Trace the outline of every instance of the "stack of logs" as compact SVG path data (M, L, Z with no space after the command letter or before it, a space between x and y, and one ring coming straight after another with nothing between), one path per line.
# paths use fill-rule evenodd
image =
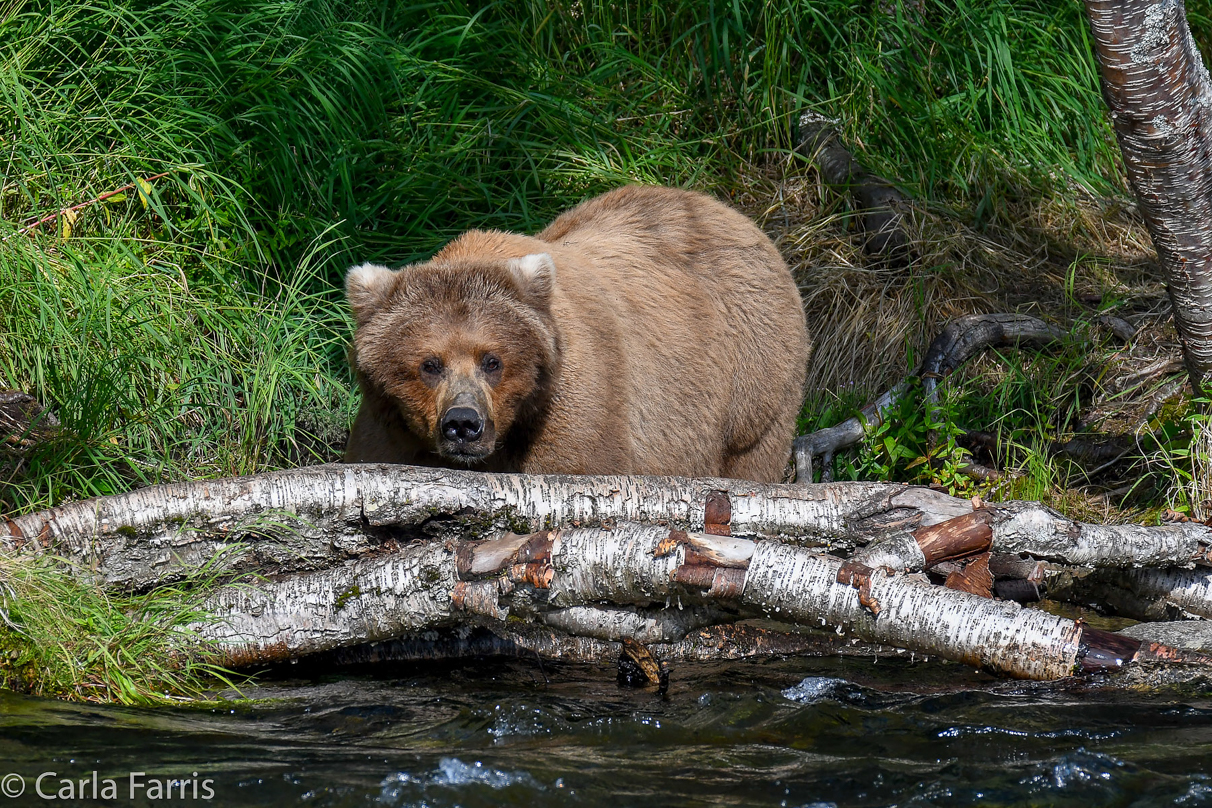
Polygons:
M957 499L927 488L881 483L771 485L716 479L533 476L372 465L331 465L236 479L157 486L6 520L0 553L56 553L81 573L110 586L142 590L183 578L218 555L232 572L255 571L262 577L219 588L207 602L217 619L194 628L217 643L229 665L261 664L358 646L349 658L372 658L390 642L411 642L436 628L489 628L514 644L578 659L617 655L624 639L647 646L656 658L776 652L788 647L751 628L717 629L750 618L763 618L966 663L1015 677L1049 679L1152 661L1212 664L1206 655L1116 634L1018 603L1052 587L1082 602L1095 587L1123 592L1116 604L1139 617L1212 615L1211 529L1193 522L1144 527L1076 523L1037 503L987 503Z

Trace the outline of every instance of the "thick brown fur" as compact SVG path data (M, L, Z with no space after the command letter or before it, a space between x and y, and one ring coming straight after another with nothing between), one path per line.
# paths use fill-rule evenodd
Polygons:
M704 195L670 188L626 186L566 211L536 237L471 230L429 260L394 272L370 265L352 269L346 286L357 323L354 355L364 398L346 452L346 462L399 462L540 473L723 476L763 481L781 481L789 455L810 347L798 290L772 242L743 215ZM438 427L445 409L461 402L482 411L486 421L480 456L453 456Z

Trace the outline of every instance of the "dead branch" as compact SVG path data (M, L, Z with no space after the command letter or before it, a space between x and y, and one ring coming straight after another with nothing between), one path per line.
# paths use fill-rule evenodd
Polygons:
M1212 617L1212 577L1209 536L1198 522L1178 523L1199 526L1192 532L1139 533L1137 526L1107 526L1079 524L1035 503L984 504L970 515L920 529L892 534L857 551L851 559L863 565L907 572L926 570L947 573L949 561L988 555L993 587L998 596L1019 602L1034 602L1045 596L1081 604L1099 604L1103 610L1143 620L1174 619L1178 617Z
M892 264L900 266L908 264L912 257L905 225L906 197L887 180L869 173L842 144L840 137L831 121L814 113L806 112L800 117L797 152L815 161L826 184L850 194L854 200L860 226L865 235L864 249L869 254L882 256Z
M899 571L919 571L940 563L988 552L1025 557L1082 567L1125 569L1211 563L1212 529L1194 522L1148 527L1132 525L1097 525L1076 522L1037 502L1009 502L996 505L985 503L968 515L930 526L891 534L857 552L853 558L867 565L887 567Z
M240 478L168 484L81 502L6 520L0 531L0 551L54 552L113 585L141 589L176 578L235 545L226 562L234 569L274 574L320 568L330 563L390 551L415 540L478 538L509 530L523 533L548 527L606 525L619 520L667 524L685 530L781 538L801 545L848 551L899 531L911 531L973 512L973 503L923 487L881 483L836 483L805 485L767 485L734 480L639 477L574 477L485 473L403 466L334 464ZM1184 565L1207 559L1209 528L1195 522L1154 527L1089 525L1075 522L1037 503L1008 503L984 508L995 552L1028 553L1042 559L1083 566Z
M1034 317L1016 314L988 314L963 316L948 324L932 342L921 365L910 377L921 377L928 403L936 400L938 382L986 347L1027 345L1043 347L1066 338L1065 332ZM828 473L835 452L859 443L867 429L874 429L884 422L885 414L909 391L909 380L905 380L862 408L857 416L848 419L841 424L797 438L793 445L797 481L812 482L813 456L823 456L822 466Z
M62 215L75 212L99 203L118 195L135 189L139 186L137 181L106 192L86 201L47 214L28 225L19 229L14 235L24 235L32 232L44 224L55 221ZM172 171L160 173L140 180L147 183L160 179L169 175ZM4 238L6 242L9 237Z
M1146 642L1163 644L1167 646L1185 650L1205 653L1212 652L1212 622L1204 621L1179 621L1167 622L1140 623L1125 629L1119 633Z
M937 397L936 386L946 376L985 349L991 347L1046 347L1065 340L1069 336L1060 329L1028 315L1006 313L966 315L950 322L932 342L917 374L921 377L927 400L933 402Z
M1068 570L1066 575L1058 575L1054 570L1047 591L1057 593L1057 597L1072 601L1097 604L1105 611L1139 620L1149 621L1212 618L1212 571L1203 566L1192 569L1171 568L1167 569L1146 568L1138 569L1079 571Z

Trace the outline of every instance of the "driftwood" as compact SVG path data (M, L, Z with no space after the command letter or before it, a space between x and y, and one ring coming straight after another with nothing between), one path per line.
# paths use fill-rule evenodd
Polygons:
M587 477L498 474L402 466L333 464L231 479L170 484L65 505L4 521L0 531L0 551L50 551L92 571L104 583L137 589L172 580L233 544L240 545L226 558L231 567L275 574L320 568L333 562L388 551L419 539L486 538L508 529L520 534L558 526L608 526L617 521L659 523L685 530L777 538L803 546L846 552L897 531L913 530L972 513L973 503L922 486L858 482L776 486L735 480L613 476ZM982 507L998 552L1027 553L1046 560L1086 566L1187 565L1205 560L1211 531L1201 523L1181 522L1156 527L1091 525L1074 522L1035 502Z
M222 643L230 664L256 664L384 642L441 627L528 624L586 657L624 639L638 640L664 653L691 655L696 631L720 641L701 656L743 655L744 648L723 648L737 619L768 616L784 623L828 627L854 638L979 665L1015 676L1048 678L1154 658L1183 659L1183 653L1106 634L1069 620L976 594L979 566L965 559L1034 557L1054 563L1132 571L1144 563L1158 569L1207 563L1212 530L1195 522L1150 527L1079 524L1035 503L983 505L914 486L876 483L765 485L733 480L626 477L551 477L370 465L331 465L244 478L159 486L4 521L0 552L55 553L71 560L78 571L111 585L140 589L175 579L222 551L231 569L255 569L270 577L218 590L210 604L221 622L198 626L198 632ZM946 589L908 571L949 565L955 566ZM788 645L765 637L771 650ZM1005 579L1006 562L993 571Z
M985 348L997 346L1031 346L1042 347L1065 339L1065 333L1037 318L1018 314L985 314L960 317L948 324L932 342L921 365L911 376L921 379L928 403L936 400L938 382ZM828 475L835 452L860 443L867 430L877 427L884 422L886 413L909 391L910 380L907 379L862 408L858 415L839 424L795 439L793 447L797 481L812 482L813 457L821 456L823 468Z
M1212 618L1212 571L1206 567L1160 569L1156 568L1087 570L1060 565L1045 565L1038 577L1037 584L1041 596L1082 604L1098 604L1103 611L1142 621L1163 621Z

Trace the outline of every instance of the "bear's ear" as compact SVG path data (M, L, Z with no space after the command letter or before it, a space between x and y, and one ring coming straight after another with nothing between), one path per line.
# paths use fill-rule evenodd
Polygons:
M551 256L546 253L536 253L509 260L509 267L525 299L535 305L545 309L549 304L554 288L556 269Z
M366 263L350 268L345 281L347 297L357 325L361 326L368 322L385 301L397 273L384 266Z

